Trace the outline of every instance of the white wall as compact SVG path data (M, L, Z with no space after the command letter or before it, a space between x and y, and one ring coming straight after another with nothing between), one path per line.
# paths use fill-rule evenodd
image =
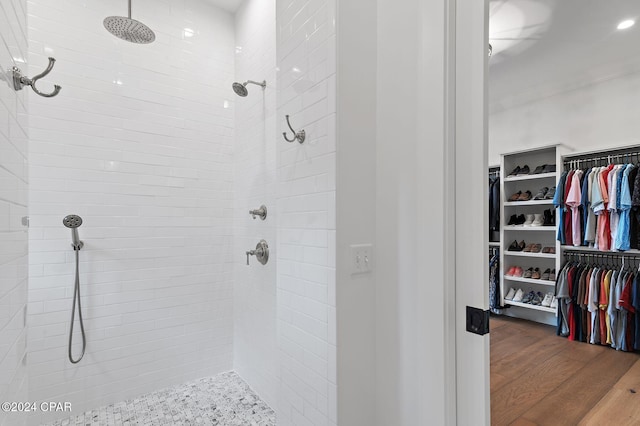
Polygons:
M72 401L74 413L170 385L232 369L232 284L233 262L244 260L232 251L233 199L233 105L237 100L231 89L234 70L234 23L232 15L196 0L182 2L141 0L134 3L134 16L156 31L157 41L150 45L134 45L115 38L101 26L104 16L126 13L126 5L93 0L83 2L34 0L29 3L29 75L41 71L49 54L58 60L52 73L41 85L44 91L53 81L63 86L59 97L48 99L31 96L30 148L31 204L29 304L29 340L30 400ZM86 245L81 253L82 303L88 340L86 357L76 366L68 363L66 350L73 285L74 260L69 230L63 227L61 218L72 212L85 218L79 232ZM194 37L184 38L183 28L194 29ZM76 324L76 353L79 346Z
M640 120L638 120L638 101L640 93L640 73L633 73L561 93L491 114L489 125L489 164L500 164L500 154L556 143L562 143L571 147L577 152L598 150L640 143Z
M9 81L4 80L12 66L17 66L26 72L27 45L26 0L8 0L0 3L0 401L26 401L28 388L25 363L26 343L25 312L27 304L28 245L27 230L22 224L22 217L27 215L28 193L27 161L28 157L27 101L26 90L16 92ZM20 413L10 414L0 411L0 425L24 425L25 417Z
M376 329L376 274L378 269L375 261L376 243L376 169L377 57L376 47L377 37L377 7L372 7L369 0L352 1L338 1L337 38L337 177L337 245L337 328L338 410L339 425L376 425L375 399L376 395ZM372 271L368 273L352 274L351 244L373 244Z
M235 97L234 185L234 248L233 252L234 270L234 368L251 387L272 407L276 407L278 383L277 372L276 308L276 217L276 148L282 139L276 137L276 55L275 0L247 0L235 14L236 49L235 56L235 74L238 81L268 81L265 91L255 85L248 85L249 95L243 98ZM253 256L250 260L251 267L245 265L245 251L254 249L259 239L266 239L270 248L270 261L263 267ZM252 219L247 211L259 208L264 203L268 211L267 220Z
M331 425L336 423L336 293L335 270L336 225L335 208L336 202L335 75L336 69L335 0L276 0L278 91L276 123L278 131L277 142L278 168L277 209L278 218L277 253L277 301L280 385L278 407L278 424L284 426ZM290 114L293 128L307 130L307 140L302 144L285 142L280 134L287 129L285 114Z

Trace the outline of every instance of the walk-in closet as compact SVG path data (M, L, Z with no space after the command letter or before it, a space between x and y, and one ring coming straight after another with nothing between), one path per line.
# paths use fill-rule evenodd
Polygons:
M491 423L495 425L526 424L640 424L640 305L640 119L640 3L633 0L588 3L578 0L490 0L488 95L488 213L487 218L489 275L486 280L490 314L491 397Z

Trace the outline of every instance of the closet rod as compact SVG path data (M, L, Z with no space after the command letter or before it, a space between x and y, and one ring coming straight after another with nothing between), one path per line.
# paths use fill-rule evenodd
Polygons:
M591 257L596 258L609 259L613 260L625 258L630 259L640 259L640 254L630 254L622 252L605 252L599 253L587 252L576 250L565 250L562 254L566 257Z
M601 152L585 155L578 155L564 158L563 163L565 166L573 164L578 164L582 163L606 161L610 162L615 159L619 160L627 158L632 159L635 157L636 160L640 159L640 149L637 147L629 149L617 151L613 151L609 154L603 155L605 153Z

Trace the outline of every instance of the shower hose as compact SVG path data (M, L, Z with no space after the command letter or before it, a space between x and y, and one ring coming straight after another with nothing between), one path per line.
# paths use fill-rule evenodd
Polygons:
M74 247L76 261L75 280L74 295L69 336L68 349L68 355L71 363L75 364L81 361L85 353L86 343L86 339L81 308L80 293L79 263L79 254L80 250ZM82 337L82 351L78 359L74 360L72 353L73 332L75 319L76 303L78 308L78 314Z

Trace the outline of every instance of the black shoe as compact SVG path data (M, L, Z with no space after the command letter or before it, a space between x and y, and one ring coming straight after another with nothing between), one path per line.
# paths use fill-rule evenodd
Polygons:
M510 177L517 176L521 169L520 166L518 166L507 176Z
M530 171L528 165L526 165L518 171L517 176L528 175L529 175Z
M517 216L515 225L522 225L526 222L526 218L524 214L520 214L522 215Z
M537 167L536 168L533 173L534 174L539 174L543 173L544 168L545 170L546 165L542 165Z
M521 250L517 241L518 240L514 240L514 242L509 246L508 251L521 251Z
M544 213L544 219L543 226L553 226L551 210L545 210Z
M511 216L509 221L507 225L508 226L516 225L517 219L517 214L516 216L515 214Z
M544 169L542 173L547 173L556 172L556 165L545 165Z

